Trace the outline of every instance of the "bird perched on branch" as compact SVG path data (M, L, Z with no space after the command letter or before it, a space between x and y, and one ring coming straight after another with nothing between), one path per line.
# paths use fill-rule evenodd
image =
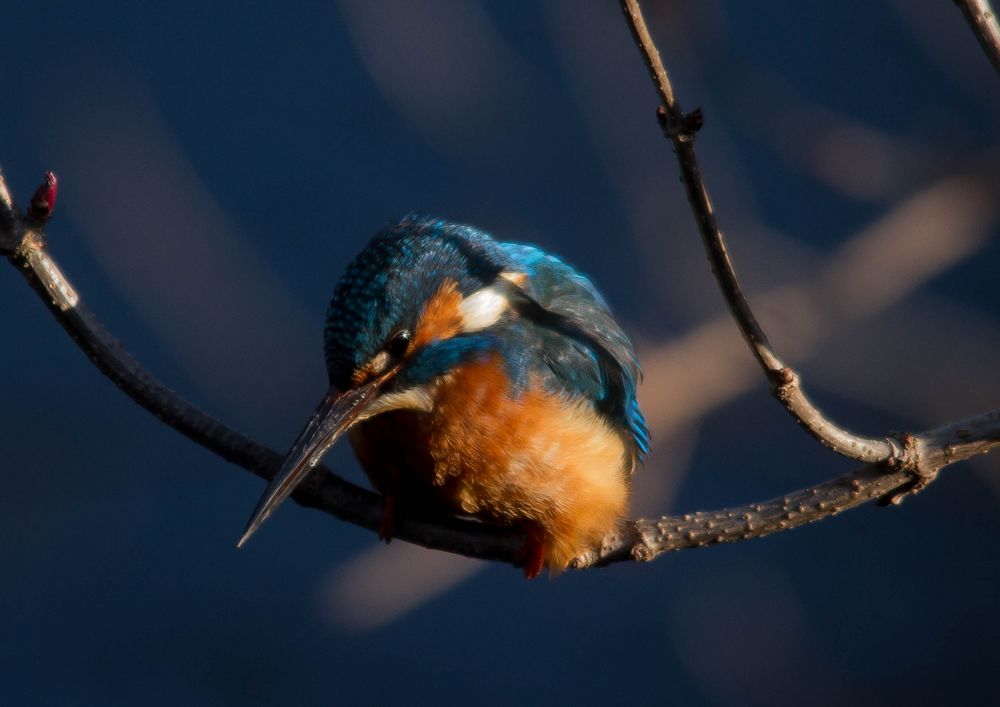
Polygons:
M534 578L545 565L555 574L612 530L627 512L630 475L648 451L649 433L635 398L639 370L633 346L590 281L561 260L533 246L498 242L479 230L442 221L409 217L377 234L349 266L333 295L326 320L325 355L330 387L262 497L238 545L242 545L318 463L322 456L345 431L361 464L385 502L379 536L389 541L398 508L438 509L491 523L520 526L527 536L523 557L525 576Z

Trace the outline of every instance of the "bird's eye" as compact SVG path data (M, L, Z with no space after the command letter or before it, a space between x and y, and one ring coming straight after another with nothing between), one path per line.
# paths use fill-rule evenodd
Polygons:
M386 346L388 353L394 357L398 358L405 354L408 348L411 338L411 333L407 330L403 329L396 332L389 340Z

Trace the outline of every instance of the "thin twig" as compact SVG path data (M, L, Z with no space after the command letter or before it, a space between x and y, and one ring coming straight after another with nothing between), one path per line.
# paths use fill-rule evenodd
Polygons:
M166 424L212 452L268 481L279 470L283 455L244 436L196 407L157 379L139 364L107 330L83 302L70 282L48 252L43 231L26 225L29 220L13 211L15 227L0 229L0 241L18 239L17 246L6 252L7 259L25 278L63 328L97 368L134 401ZM321 466L292 496L300 505L319 508L343 520L374 530L378 528L382 508L380 496L339 478ZM505 538L504 533L479 523L454 519L444 523L435 518L432 547L494 559L507 559L516 556L516 538ZM401 519L399 537L420 543L427 521ZM7 185L0 171L0 195L6 193Z
M989 0L954 0L965 16L980 45L996 71L1000 75L1000 24Z
M630 523L619 533L604 540L603 547L577 559L576 566L604 565L624 560L646 561L666 552L757 538L798 527L835 515L872 500L896 505L918 485L930 483L945 466L1000 447L1000 408L982 415L915 435L907 435L907 446L915 459L919 459L920 475L915 479L911 472L901 468L887 472L883 464L870 464L827 482L763 502L715 511L699 512L651 520L638 520Z
M21 241L20 224L20 215L1 170L0 172L0 253L5 255L13 252Z
M662 103L659 116L665 135L671 140L680 168L682 180L714 273L729 308L744 338L769 380L773 394L802 426L825 446L847 457L866 463L887 462L904 454L903 446L891 437L871 438L855 434L828 419L808 398L802 388L799 375L781 359L769 341L742 292L697 161L693 145L695 134L701 126L701 112L684 113L675 95L668 75L642 15L638 0L621 0L622 8L637 45L642 54Z
M576 560L574 567L602 566L623 561L644 561L666 552L762 537L826 518L873 499L897 501L917 485L929 483L946 466L1000 446L1000 409L978 417L902 439L908 456L893 469L872 464L831 481L769 501L720 510L629 522L604 540L602 547ZM0 223L0 241L17 242L6 257L23 275L61 325L96 366L139 405L198 444L266 480L278 470L283 455L244 436L195 407L146 371L96 319L46 250L43 225L17 213L10 199L3 200L8 188L0 172L0 207L8 210L12 219ZM399 517L395 528L398 538L427 547L481 559L517 563L525 539L518 531L451 517ZM300 505L316 508L348 522L376 531L382 513L380 496L341 479L322 466L292 496Z

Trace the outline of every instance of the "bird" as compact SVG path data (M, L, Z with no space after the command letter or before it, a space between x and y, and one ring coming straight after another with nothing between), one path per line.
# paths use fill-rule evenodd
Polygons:
M332 295L324 331L324 355L330 386L257 505L237 546L242 546L345 432L358 460L384 502L378 536L388 542L392 538L396 516L407 509L440 512L522 529L525 539L519 562L529 580L545 569L556 575L621 524L627 515L632 475L648 454L651 436L636 399L641 372L633 345L590 280L560 258L529 244L500 242L479 229L439 219L410 215L378 232L348 266Z

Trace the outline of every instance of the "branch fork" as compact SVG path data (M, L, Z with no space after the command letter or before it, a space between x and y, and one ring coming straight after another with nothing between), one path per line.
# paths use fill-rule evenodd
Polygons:
M868 439L845 430L826 418L803 392L798 374L776 354L742 293L693 150L694 137L704 123L700 108L687 114L680 110L666 71L644 21L637 0L619 0L662 102L656 116L665 136L672 142L688 197L714 273L736 323L770 383L773 395L799 423L824 445L865 465L835 479L770 500L731 508L629 521L603 539L602 544L572 562L579 569L623 561L646 562L665 552L745 540L795 528L874 500L893 505L929 486L944 467L1000 447L1000 409L918 434L906 433ZM282 455L238 433L191 404L147 372L95 318L47 251L44 229L52 215L58 191L58 179L49 171L23 216L18 210L0 172L0 252L27 280L66 332L101 371L137 403L168 425L214 453L268 481L279 469ZM524 537L515 529L494 527L460 518L422 518L398 517L395 536L423 546L478 558L517 564ZM292 497L301 505L316 508L341 519L375 531L382 510L378 496L319 467ZM998 28L988 0L956 0L968 13L977 10L975 27ZM1000 29L990 38L979 37L985 48L993 47L1000 58Z
M697 108L690 112L669 112L662 105L657 108L656 115L658 123L665 136L669 139L684 142L693 142L695 135L704 125L704 116L701 107Z

